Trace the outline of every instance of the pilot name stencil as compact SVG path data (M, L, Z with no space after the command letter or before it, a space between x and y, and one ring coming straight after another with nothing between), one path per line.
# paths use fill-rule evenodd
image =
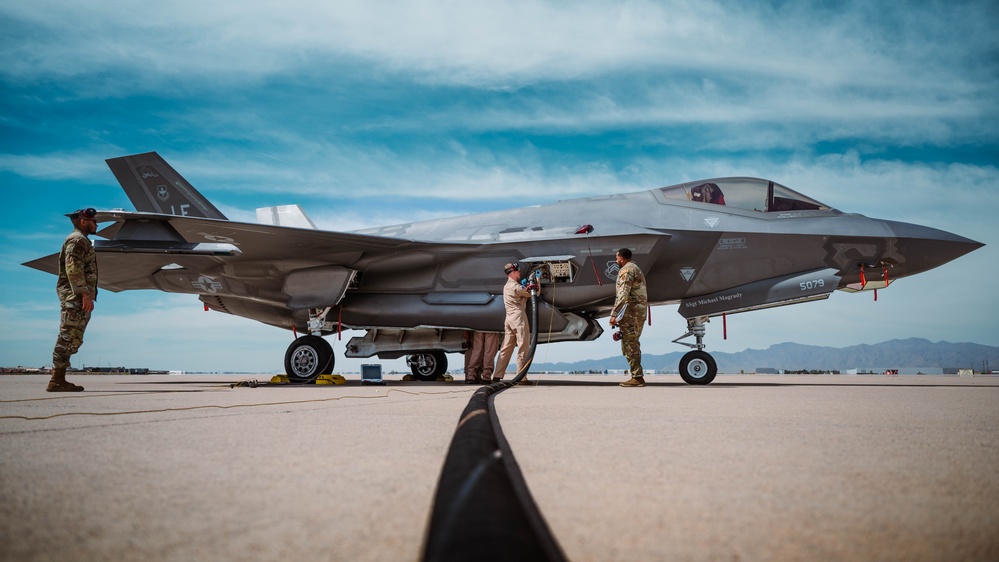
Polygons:
M703 298L693 301L684 302L684 306L688 308L694 308L705 305L712 304L716 304L723 301L730 301L744 298L743 297L743 293L739 292L734 294L724 295L720 295L708 298Z

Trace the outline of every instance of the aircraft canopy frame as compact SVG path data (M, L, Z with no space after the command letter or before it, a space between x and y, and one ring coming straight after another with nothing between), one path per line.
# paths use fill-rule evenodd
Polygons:
M657 189L667 201L687 201L699 203L722 205L733 208L766 213L794 211L837 211L833 208L778 183L765 179L745 177L721 178L683 183Z

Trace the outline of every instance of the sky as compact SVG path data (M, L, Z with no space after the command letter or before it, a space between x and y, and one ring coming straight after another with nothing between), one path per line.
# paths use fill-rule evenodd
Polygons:
M718 320L708 325L707 350L733 352L786 342L839 347L906 338L999 345L999 227L999 4L991 0L938 2L540 1L477 3L444 0L337 2L299 0L224 2L161 1L156 3L35 1L0 3L0 200L7 211L0 229L0 366L49 366L60 313L52 276L20 265L56 251L72 227L63 214L87 206L132 209L104 159L155 150L231 219L254 222L256 207L298 203L323 230L348 230L544 203L559 199L638 191L704 178L745 175L771 179L843 211L930 226L986 243L986 247L932 271L899 281L874 295L837 293L825 301L730 316L725 340ZM281 372L290 332L204 309L196 296L144 291L102 292L74 366L122 366L191 371ZM684 350L671 342L687 328L675 305L655 308L641 343L646 354ZM598 341L563 343L540 347L535 361L550 362L610 357L621 353L604 320L605 334ZM386 370L403 368L402 360L343 359L344 340L331 337L339 372L356 372L362 363L381 363Z

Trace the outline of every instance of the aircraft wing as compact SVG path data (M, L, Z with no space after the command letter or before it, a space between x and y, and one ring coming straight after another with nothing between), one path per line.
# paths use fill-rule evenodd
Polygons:
M315 230L311 229L147 213L108 212L119 224L112 241L120 251L137 252L156 248L156 244L165 244L164 251L188 252L186 244L214 244L234 246L241 260L286 259L302 256L337 256L340 260L344 251L353 254L390 251L422 244L409 240L389 237ZM97 245L107 251L112 249L111 243Z
M232 294L299 308L314 304L289 301L287 291L297 292L304 283L306 293L327 282L334 281L339 287L353 269L373 260L420 248L426 244L403 239L180 216L116 211L99 213L98 220L116 222L97 234L110 240L95 240L94 245L99 254L99 287L114 292L139 289L157 289L171 292L212 293L222 289L214 283L232 282ZM58 253L28 262L23 265L58 275Z

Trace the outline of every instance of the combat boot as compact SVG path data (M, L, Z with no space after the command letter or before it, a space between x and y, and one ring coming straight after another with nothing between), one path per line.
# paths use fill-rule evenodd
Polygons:
M76 385L65 380L66 373L65 369L54 369L50 380L46 389L47 392L79 392L84 390L83 386Z
M621 386L624 387L644 387L646 384L643 376L640 376L631 378L627 381L618 384Z

